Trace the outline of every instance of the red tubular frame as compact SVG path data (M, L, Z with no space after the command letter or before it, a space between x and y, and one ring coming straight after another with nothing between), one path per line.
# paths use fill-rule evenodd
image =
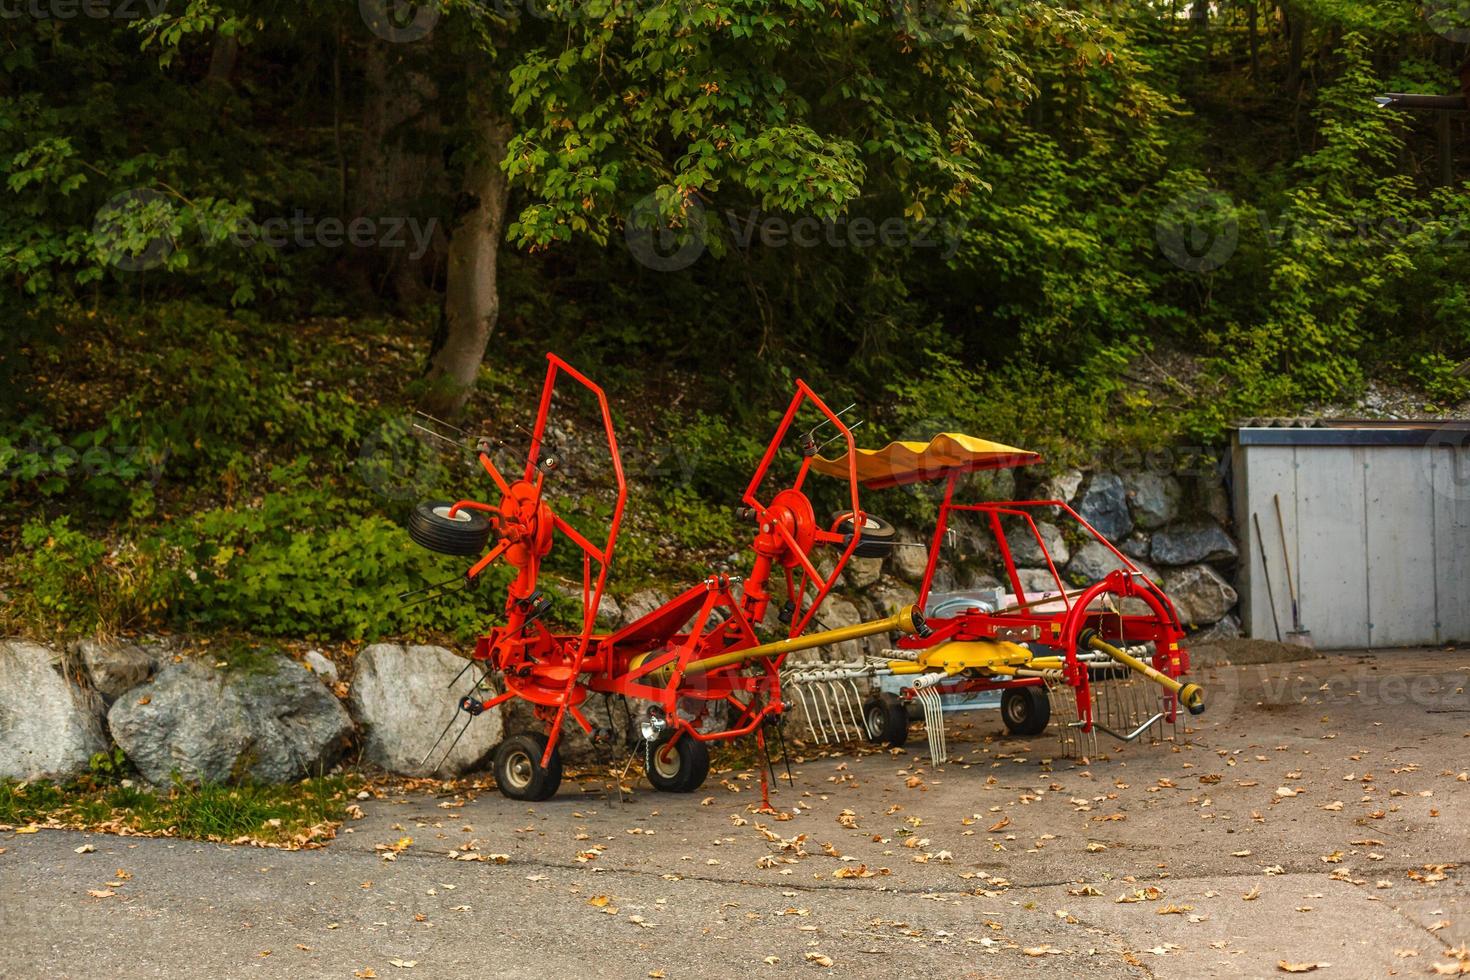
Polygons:
M578 707L589 691L643 698L662 707L676 738L687 735L703 741L734 738L756 731L765 719L783 710L778 673L782 657L763 660L755 676L733 666L699 675L698 687L685 686L685 670L693 660L759 644L754 626L766 612L770 571L777 560L783 564L796 608L789 634L795 636L805 630L861 541L865 516L860 507L853 433L813 390L801 381L742 498L758 517L757 560L737 602L730 578L716 575L612 634L594 634L597 609L605 589L626 502L627 487L608 402L604 390L556 355L550 354L524 473L512 484L482 451L480 461L503 496L499 507L467 500L456 503L451 510L472 509L488 512L501 539L468 573L472 579L499 556L506 556L521 572L506 600L506 625L494 629L477 644L475 657L489 662L505 676L506 691L480 703L486 710L517 696L529 700L548 727L548 744L540 764L548 766L568 714L589 733L593 729ZM539 465L556 382L564 374L595 394L602 417L617 487L617 499L604 546L597 547L542 501L543 476ZM804 458L793 484L766 503L757 496L802 407L809 402L840 433L851 457L849 477L853 524L852 536L829 576L822 576L806 553L818 543L839 543L843 536L817 525L802 490L812 458ZM541 556L550 545L550 527L562 533L583 551L583 621L577 634L556 634L539 622L528 623L523 602L534 593ZM677 714L680 697L729 702L741 712L729 730L705 733ZM794 589L790 569L802 567L801 590ZM711 626L715 609L725 610L726 618ZM813 582L820 586L809 604L806 591ZM600 566L594 582L591 562ZM658 683L648 680L658 670Z
M1174 678L1189 671L1188 653L1179 645L1185 633L1171 602L1157 585L1146 578L1138 567L1067 503L1059 500L1027 500L958 504L952 499L959 472L949 474L931 542L928 560L916 602L921 609L926 608L952 512L986 514L1019 607L990 614L971 612L948 618L927 617L934 634L926 639L905 636L898 644L903 649L922 649L953 639L983 639L1033 627L1039 631L1038 642L1061 650L1065 658L1064 681L1075 690L1082 732L1093 730L1089 673L1077 658L1077 643L1083 629L1090 626L1121 642L1154 641L1153 667ZM1078 593L1070 595L1029 511L1051 506L1074 520L1094 539L1102 543L1124 565ZM1025 593L1000 517L1021 517L1033 537L1059 589L1054 600L1032 603ZM1089 610L1090 603L1104 595L1143 600L1153 615L1112 613ZM1165 693L1166 720L1173 723L1178 707L1174 695ZM1036 683L1030 679L991 682L995 689ZM1036 609L1050 602L1061 602L1063 611L1046 613Z

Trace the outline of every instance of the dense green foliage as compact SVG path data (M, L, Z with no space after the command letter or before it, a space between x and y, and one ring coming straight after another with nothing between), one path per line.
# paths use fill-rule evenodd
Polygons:
M960 428L1043 451L1055 464L1084 462L1117 447L1217 441L1231 418L1353 403L1371 380L1407 388L1427 407L1470 397L1460 362L1470 354L1464 118L1444 121L1456 158L1442 159L1434 115L1376 110L1370 97L1389 90L1452 93L1469 32L1408 0L1176 3L853 0L556 0L528 5L450 0L417 10L427 31L362 19L357 5L263 0L186 0L136 18L10 17L0 59L0 530L10 625L79 631L165 625L337 638L474 633L496 590L403 607L395 593L449 578L459 566L408 547L400 526L413 500L482 491L474 471L415 438L406 421L435 332L462 177L479 159L473 132L490 115L507 119L510 198L499 272L501 317L468 415L510 443L529 418L542 352L557 350L608 384L636 481L616 576L620 588L700 573L738 545L731 508L797 375L863 411L871 439ZM559 489L568 512L589 531L606 519L607 496L576 481ZM919 519L929 502L908 494L886 510Z

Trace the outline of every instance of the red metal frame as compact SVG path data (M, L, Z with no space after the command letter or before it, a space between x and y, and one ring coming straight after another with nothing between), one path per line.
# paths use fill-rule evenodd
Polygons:
M924 649L945 641L1007 638L1036 630L1038 643L1056 649L1065 657L1064 681L1074 689L1082 732L1092 731L1092 703L1088 670L1077 660L1078 639L1085 628L1095 629L1105 638L1127 644L1154 642L1153 666L1170 677L1178 678L1189 670L1188 653L1180 644L1185 634L1171 601L1129 558L1063 500L1025 500L961 504L954 503L954 492L960 473L952 471L949 475L931 541L928 561L916 604L922 609L926 608L951 515L956 512L986 515L1018 606L993 613L970 611L950 618L926 617L932 632L929 637L906 636L897 643L901 649ZM1053 508L1072 519L1095 540L1106 547L1125 565L1079 592L1069 593L1030 512L1040 508ZM1001 520L1002 516L1019 517L1033 537L1057 585L1058 597L1033 602L1026 594ZM1090 609L1091 603L1104 596L1142 601L1151 612L1130 614ZM1163 691L1166 721L1172 723L1178 711L1177 698ZM1035 684L1032 678L993 682L993 689ZM1046 613L1042 608L1059 603L1063 609Z
M550 356L524 473L514 483L506 479L483 450L479 459L503 497L498 507L463 499L450 510L473 509L489 513L497 543L468 572L472 579L501 557L518 571L506 594L505 625L494 627L478 641L474 656L504 675L505 691L478 704L483 711L516 697L527 700L548 728L548 743L540 764L548 766L568 714L586 732L594 730L579 707L590 691L644 699L660 707L675 736L702 740L733 739L759 730L764 720L782 711L778 656L685 677L691 662L760 644L755 628L768 614L770 577L779 565L794 606L788 635L799 636L807 627L861 541L865 515L860 506L853 434L838 415L801 380L742 498L756 522L754 567L736 594L737 579L713 575L634 622L606 635L593 632L597 608L603 595L626 500L626 482L606 395L600 387L555 355ZM617 499L604 546L598 547L553 511L543 498L545 475L538 466L555 385L562 374L594 393L600 408L617 488ZM816 448L810 439L794 482L765 500L760 493L803 407L814 408L845 442L850 458L849 489L853 531L829 574L821 575L809 553L820 544L838 544L850 536L836 532L845 514L824 529L802 489ZM557 633L530 615L542 559L551 549L554 530L568 538L583 551L583 619L578 633ZM737 714L725 731L701 732L698 717L687 721L677 712L681 698L728 703Z

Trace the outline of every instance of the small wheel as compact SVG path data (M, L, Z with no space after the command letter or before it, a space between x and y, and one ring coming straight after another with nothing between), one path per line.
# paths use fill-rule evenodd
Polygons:
M558 750L553 751L549 764L544 769L540 763L548 742L547 736L537 733L521 733L506 738L497 749L494 760L494 771L496 782L502 794L512 799L530 801L543 801L555 795L563 776L562 761Z
M658 791L688 793L698 789L704 782L708 774L710 763L708 749L704 743L686 733L676 741L666 739L648 748L645 754L645 768L650 782Z
M1031 736L1041 734L1046 728L1050 719L1050 704L1044 689L1040 684L1007 689L1003 694L1000 707L1002 719L1007 729L1014 735Z
M438 501L417 504L411 513L408 522L408 534L415 543L437 553L464 557L481 555L486 548L491 531L489 519L479 511L463 509L450 518L451 502Z
M901 747L907 743L909 724L907 710L902 700L892 693L884 692L868 700L863 707L868 740L876 744L885 744L891 747Z
M897 531L891 524L871 514L866 514L861 539L852 553L856 557L885 557L891 553L897 538ZM851 512L842 512L834 516L835 532L844 536L840 548L845 550L851 542L853 527Z

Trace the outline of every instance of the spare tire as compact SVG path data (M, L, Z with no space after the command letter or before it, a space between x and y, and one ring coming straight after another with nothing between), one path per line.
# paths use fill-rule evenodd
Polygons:
M861 538L853 553L856 557L882 558L890 554L896 542L897 532L892 525L871 514L866 514ZM852 539L853 523L851 512L841 512L833 517L835 532L844 536L840 548L845 551Z
M463 508L452 517L448 516L453 502L440 501L420 503L413 509L408 522L408 532L414 542L436 553L457 556L477 556L485 551L491 531L490 521L482 512Z

